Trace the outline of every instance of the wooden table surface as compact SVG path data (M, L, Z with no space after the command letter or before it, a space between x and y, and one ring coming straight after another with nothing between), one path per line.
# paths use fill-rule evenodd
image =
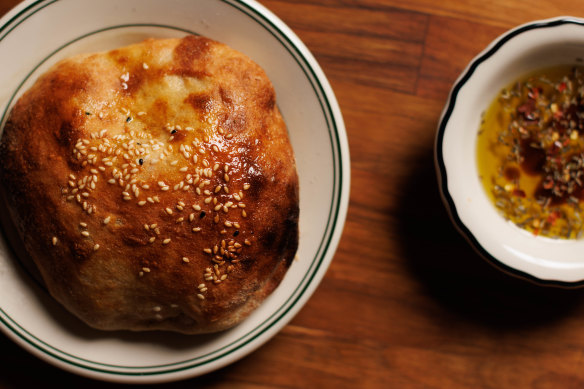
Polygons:
M304 308L282 331L261 348L236 363L201 377L165 385L173 388L584 388L584 291L540 287L501 273L480 258L452 226L438 193L433 162L433 145L438 119L452 83L470 60L498 35L518 24L536 19L565 15L584 16L584 5L578 1L511 0L475 1L464 0L261 0L262 4L275 13L297 33L316 57L331 83L344 114L351 154L351 192L348 216L340 245L325 278ZM0 388L45 387L48 381L66 387L98 388L110 385L69 374L31 356L5 337L0 335ZM0 0L0 15L5 13L19 1Z

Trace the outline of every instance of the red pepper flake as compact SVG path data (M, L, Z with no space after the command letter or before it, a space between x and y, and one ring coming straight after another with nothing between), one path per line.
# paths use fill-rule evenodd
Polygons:
M535 100L537 100L539 96L540 93L539 88L530 88L529 92L528 93L528 98Z
M544 182L542 186L543 186L544 189L549 189L553 188L554 184L553 180L552 179L548 179L548 180Z
M546 221L553 226L554 224L555 226L556 221L559 217L560 215L558 211L553 211L548 217Z
M561 82L558 87L558 91L561 92L563 92L566 88L566 84L565 82Z

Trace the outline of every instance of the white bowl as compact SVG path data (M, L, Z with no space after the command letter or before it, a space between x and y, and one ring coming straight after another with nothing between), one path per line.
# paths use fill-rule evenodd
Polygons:
M481 116L502 88L524 75L538 69L561 64L582 64L584 57L584 19L561 17L528 23L512 29L498 38L473 59L454 84L440 121L436 141L435 156L441 194L455 224L476 249L491 262L503 270L541 284L565 286L584 286L584 240L552 239L534 235L518 227L499 214L488 197L479 179L476 158L476 145Z
M170 333L109 333L90 329L59 306L34 279L15 253L19 248L8 238L9 230L0 239L0 329L21 346L46 361L74 373L98 379L128 383L156 383L188 378L220 368L248 354L275 335L304 305L323 277L332 258L341 235L348 205L350 172L348 147L344 125L337 101L324 74L304 44L281 20L253 0L29 0L20 4L0 20L0 129L13 103L39 74L61 58L78 53L110 49L152 37L173 37L193 33L203 35L225 43L249 56L263 67L275 86L278 104L287 124L296 157L300 183L300 243L297 257L280 286L247 320L231 330L208 336L188 336Z

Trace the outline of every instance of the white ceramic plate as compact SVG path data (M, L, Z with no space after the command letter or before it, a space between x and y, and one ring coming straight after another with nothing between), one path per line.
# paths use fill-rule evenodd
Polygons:
M248 354L276 334L302 307L320 282L332 258L341 234L348 205L350 169L347 140L340 110L326 78L311 54L294 33L269 11L254 1L220 0L28 0L0 19L0 111L2 126L11 107L20 94L46 69L61 58L77 53L110 49L151 37L176 37L190 33L204 35L227 44L249 56L263 67L274 84L280 108L286 121L296 155L300 182L300 245L297 258L279 288L242 324L226 332L208 336L187 336L170 333L111 333L92 330L73 317L52 300L15 253L20 247L9 246L8 230L0 241L0 326L4 333L33 354L55 365L75 373L102 380L133 383L167 382L199 375L224 366Z
M500 36L471 61L454 85L442 115L438 130L436 146L436 160L442 195L456 225L480 253L498 267L508 272L544 285L573 286L584 286L584 239L576 240L552 239L533 235L501 217L488 197L479 179L476 161L476 144L481 115L489 106L501 89L520 77L538 69L567 64L583 66L584 62L584 19L561 17L528 23L517 27Z

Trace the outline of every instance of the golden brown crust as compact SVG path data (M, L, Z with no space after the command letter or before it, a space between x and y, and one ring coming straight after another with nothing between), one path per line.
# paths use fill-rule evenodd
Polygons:
M281 115L276 107L273 87L260 67L243 55L217 42L202 37L188 36L182 39L152 40L109 52L77 56L58 63L21 97L12 110L0 144L0 175L12 214L26 248L37 265L51 294L72 312L93 327L110 330L124 329L139 330L160 329L191 333L213 332L232 327L248 315L280 282L295 255L298 243L298 183L293 154Z

